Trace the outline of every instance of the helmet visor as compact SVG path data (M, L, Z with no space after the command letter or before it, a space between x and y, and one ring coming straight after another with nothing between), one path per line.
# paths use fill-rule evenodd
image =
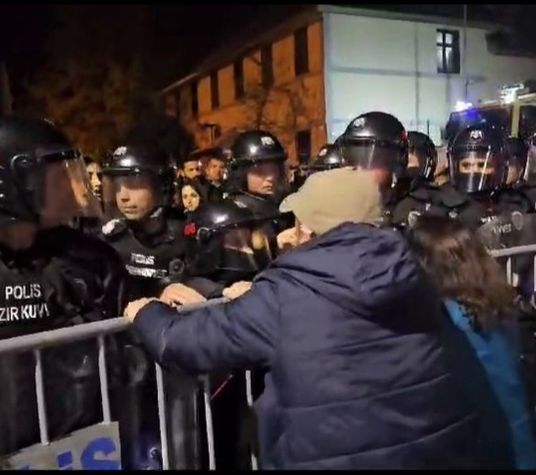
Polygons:
M54 154L41 157L44 164L44 179L40 217L42 224L46 227L56 226L62 224L68 224L73 218L88 217L102 218L102 210L98 199L93 193L85 164L81 156L68 157Z
M496 154L486 148L475 150L454 152L451 158L451 162L450 166L452 183L459 190L469 193L491 190L500 184L503 173L499 169L499 165Z
M233 281L241 279L251 279L256 274L266 268L272 258L268 237L263 230L262 224L239 224L237 225L220 229L214 228L210 229L204 228L195 229L195 235L188 236L188 259L190 271L193 275L202 276L209 276L216 272L219 274L218 279Z
M401 148L389 143L380 143L372 141L353 141L355 142L345 143L341 146L341 153L345 162L349 165L364 169L375 169L379 168L391 171L396 176L400 176L406 167L407 161L407 157Z

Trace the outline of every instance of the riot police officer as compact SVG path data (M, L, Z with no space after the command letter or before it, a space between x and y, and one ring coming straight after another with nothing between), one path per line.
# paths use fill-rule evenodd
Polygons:
M183 235L183 222L171 219L167 215L173 188L174 168L166 153L154 143L131 143L117 148L103 170L103 185L104 195L109 197L107 201L116 207L115 214L119 216L106 223L102 228L103 236L119 253L130 276L129 294L131 299L150 296L158 298L171 283L183 281L185 247Z
M208 298L221 297L223 289L238 281L250 281L269 264L271 258L269 241L263 230L263 221L255 219L253 214L248 208L240 206L230 199L219 203L206 203L192 214L185 227L188 245L187 261L190 274L196 276L187 283ZM211 375L212 397L212 406L214 421L216 464L220 469L249 469L249 453L245 427L247 412L244 375L238 372L231 374Z
M371 178L376 181L382 193L385 205L387 210L398 200L399 189L397 184L404 175L407 164L408 154L408 143L406 131L398 119L391 115L383 112L370 112L361 115L351 121L344 133L338 139L341 155L346 166L350 166L370 171ZM390 212L386 210L386 224L389 219Z
M323 171L344 166L344 162L340 154L338 143L326 144L322 146L311 164L301 166L296 170L292 184L292 190L297 191L303 184L309 175L318 171Z
M316 171L321 171L328 170L345 166L344 160L341 156L338 144L326 144L322 146L312 164L307 169L312 173Z
M500 212L517 211L527 214L535 211L535 204L531 196L531 187L522 179L526 168L528 151L529 147L523 139L515 137L509 137L506 141L506 157L507 161L506 178L504 184L492 192L491 199Z
M476 228L498 213L498 208L491 198L492 194L502 185L506 177L506 168L507 158L505 141L502 132L495 127L484 124L479 124L468 127L459 132L453 140L448 152L449 160L450 181L457 190L469 195L471 199L479 203L482 207L471 216L463 217L459 219L466 218L468 225Z
M243 132L235 140L231 148L231 171L228 184L229 196L233 201L250 209L255 217L261 219L269 218L273 221L266 225L266 232L269 238L274 254L277 248L276 237L279 232L291 226L292 220L289 216L281 215L278 208L279 204L289 191L288 178L286 166L287 153L276 137L268 132L260 130Z
M102 227L103 236L118 252L129 274L129 287L128 292L130 300L142 297L159 297L170 305L176 303L175 284L184 281L185 244L183 234L183 222L168 217L167 212L171 197L175 170L166 153L152 142L132 142L117 148L103 170L103 194L106 202L116 206L114 212L117 217L111 220ZM133 335L129 335L122 344L128 377L122 397L121 420L123 450L127 468L145 469L150 468L161 468L159 441L156 387L149 357L139 346Z
M243 204L252 211L255 216L260 218L278 216L278 205L287 192L287 177L285 164L287 155L283 147L276 137L265 131L258 130L241 133L235 140L231 148L232 158L231 157L230 191L229 196L236 202Z
M0 339L8 338L80 323L115 317L121 314L123 302L123 269L117 254L104 243L65 226L75 217L98 215L99 207L91 192L83 160L63 133L49 121L14 117L0 118ZM101 413L94 341L44 351L43 358L49 434L51 438L64 436L71 431L101 421ZM38 428L34 386L34 363L31 354L0 357L0 454L6 454L38 442Z
M270 250L268 239L263 230L264 221L255 218L251 210L228 199L218 203L207 203L192 214L185 227L185 235L187 239L187 268L191 277L186 284L199 291L207 298L214 298L221 297L223 289L238 281L250 281L269 264L273 257Z
M406 176L410 183L406 196L394 205L392 212L392 223L399 228L403 228L414 223L418 216L426 214L455 217L464 212L470 204L469 200L461 193L452 188L447 182L439 185L433 182L438 161L436 147L430 138L424 133L412 131L408 133L409 149L409 156Z

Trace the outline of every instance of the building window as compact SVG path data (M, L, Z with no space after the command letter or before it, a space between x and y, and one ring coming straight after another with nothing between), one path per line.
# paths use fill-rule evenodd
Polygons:
M294 52L295 72L296 76L309 72L308 57L308 45L307 26L298 30L294 34Z
M451 74L460 74L460 55L459 32L454 30L448 30L438 29L436 38L437 60L437 69L438 73Z
M296 133L295 140L297 155L300 165L308 162L311 155L311 133L309 129L304 131L300 131Z
M218 77L218 73L217 71L213 71L210 75L211 98L212 108L212 109L216 109L219 108L219 98Z
M270 88L273 84L274 80L273 73L272 48L272 44L261 47L261 56L262 78L262 84L264 88Z
M241 59L233 64L234 77L235 97L236 100L241 99L244 95L244 82L243 67L243 63L242 59Z
M198 81L194 81L191 85L191 105L192 115L197 118L198 112Z

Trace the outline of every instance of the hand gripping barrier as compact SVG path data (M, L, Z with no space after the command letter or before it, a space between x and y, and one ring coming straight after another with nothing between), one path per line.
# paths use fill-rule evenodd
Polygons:
M113 319L105 320L17 337L0 341L0 359L3 355L29 352L33 352L35 363L35 388L37 405L40 441L42 445L50 444L46 407L42 355L42 349L61 346L76 342L93 339L97 339L98 349L98 369L102 410L102 420L104 424L112 423L106 363L106 354L105 337L124 331L129 327L129 323L125 318L119 317ZM162 451L162 465L165 470L170 469L169 445L168 436L168 422L166 418L166 402L164 382L164 376L161 366L155 363L158 407L159 428ZM204 374L201 379L205 412L206 432L209 469L214 470L216 466L209 381L208 376ZM224 303L226 299L215 299L202 304L189 305L178 308L178 313L183 313L200 308ZM253 402L251 382L251 374L248 370L246 374L246 392L248 405L251 409ZM251 462L253 470L257 469L257 459L251 452Z

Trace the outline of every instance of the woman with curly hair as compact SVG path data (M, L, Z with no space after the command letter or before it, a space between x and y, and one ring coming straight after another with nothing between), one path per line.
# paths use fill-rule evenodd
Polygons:
M488 447L487 453L492 457L497 468L511 466L520 469L536 469L536 449L526 397L525 389L520 372L520 357L519 330L514 302L516 292L508 284L503 272L475 235L458 221L443 217L421 216L410 232L408 238L424 269L435 283L444 299L445 307L449 317L445 322L447 346L455 369L470 401L478 407L482 422L481 442Z

